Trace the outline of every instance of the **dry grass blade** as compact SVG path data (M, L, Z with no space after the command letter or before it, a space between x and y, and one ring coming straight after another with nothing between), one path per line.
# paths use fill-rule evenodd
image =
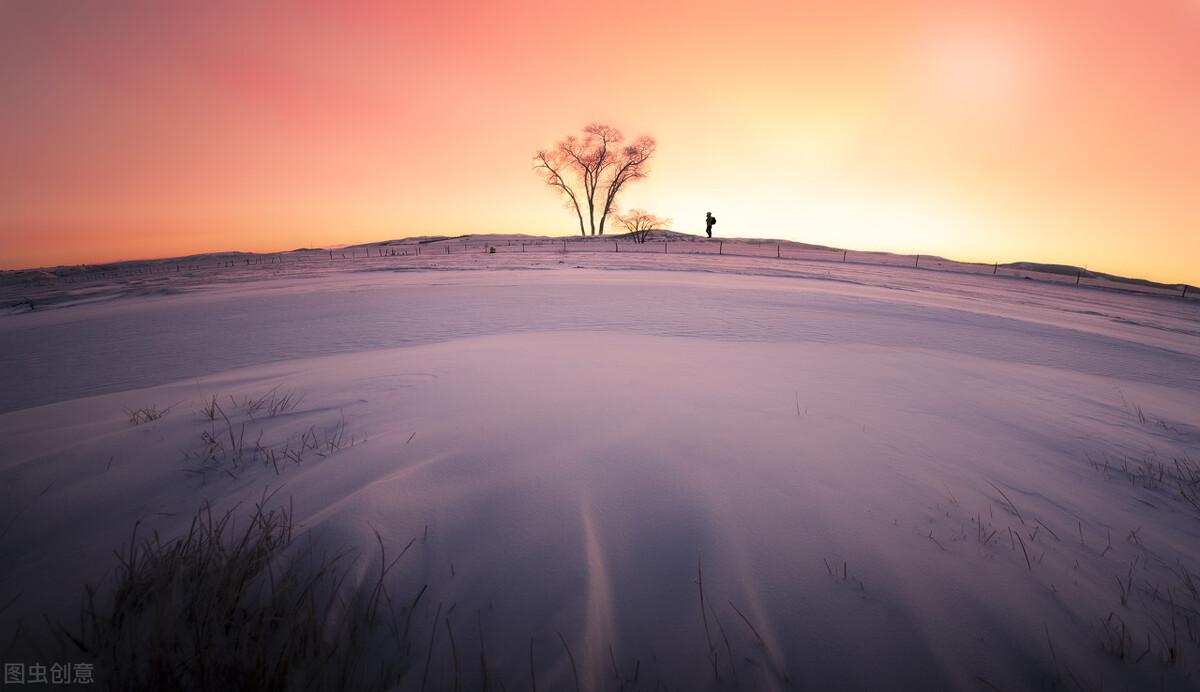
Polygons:
M561 632L557 632L558 636L564 648L569 660L571 668L576 692L580 692L580 683L576 663L570 648L567 642Z
M1024 520L1018 509L1008 496L997 486L992 481L987 481L1003 498L1005 500L1012 511L1023 524L1025 524Z
M757 630L749 620L732 601L727 601L731 607L749 629L761 646L766 647L766 643L765 642Z
M1028 570L1032 572L1032 567L1031 562L1022 537L1019 532L1014 532L1016 538L1019 543L1026 561Z
M715 651L708 622L705 603L702 567L702 560L698 555L697 567L698 571L697 576L697 581L699 589L700 607L708 651L708 655L715 679L720 681Z

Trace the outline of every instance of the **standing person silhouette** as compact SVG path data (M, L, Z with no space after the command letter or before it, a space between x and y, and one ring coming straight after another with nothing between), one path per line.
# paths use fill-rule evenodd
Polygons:
M711 212L706 212L706 231L708 238L712 238L712 228L715 224L717 220L716 217L711 214Z

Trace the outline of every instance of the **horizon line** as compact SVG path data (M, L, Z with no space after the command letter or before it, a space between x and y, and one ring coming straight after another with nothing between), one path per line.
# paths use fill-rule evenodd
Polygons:
M0 272L9 273L49 270L72 267L98 267L143 262L151 262L233 254L246 255L275 255L302 251L333 250L357 247L380 246L400 241L430 238L436 241L489 236L516 236L560 240L593 240L628 237L628 232L599 235L583 235L575 234L553 235L519 232L473 232L450 235L438 233L403 235L379 241L296 247L287 249L256 251L231 249L152 257L132 257L95 262L66 263L8 268L0 267ZM1024 264L1073 269L1091 274L1164 286L1200 288L1200 286L1183 281L1164 281L1120 274L1090 268L1086 265L1080 265L1024 259L984 261L955 259L938 253L914 253L885 249L865 249L846 246L835 246L777 237L739 236L705 238L701 235L670 229L650 229L655 232L666 233L712 241L769 241L781 244L785 243L852 252L886 254L901 257L923 257L936 258L961 264L1006 266Z

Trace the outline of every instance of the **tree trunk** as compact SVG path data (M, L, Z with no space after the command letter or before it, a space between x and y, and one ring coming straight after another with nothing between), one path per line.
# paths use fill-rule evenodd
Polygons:
M577 203L573 198L572 200L574 203L576 213L580 228L581 235L584 235L584 227L581 212Z
M595 206L593 194L589 194L588 200L589 218L589 225L592 236L596 235L595 219L594 218ZM587 188L587 184L585 181L585 188Z

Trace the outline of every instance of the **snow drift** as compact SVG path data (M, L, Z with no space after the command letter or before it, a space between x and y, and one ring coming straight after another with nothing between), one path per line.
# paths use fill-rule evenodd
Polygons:
M1187 688L1200 676L1200 420L1200 350L1195 303L888 267L836 268L835 280L711 273L576 269L572 263L555 271L327 272L309 277L198 286L176 294L112 300L0 319L0 434L6 445L0 468L1 621L6 642L17 636L19 621L75 619L84 583L102 583L134 525L167 538L182 534L201 503L239 512L270 492L293 507L296 529L322 551L356 548L352 579L368 582L380 568L376 534L393 556L415 539L387 587L402 610L426 586L410 617L425 626L405 685L418 687L427 650L429 687L478 686L485 674L513 689L535 681L544 689L754 688L864 689ZM710 259L674 258L671 269L712 268Z

